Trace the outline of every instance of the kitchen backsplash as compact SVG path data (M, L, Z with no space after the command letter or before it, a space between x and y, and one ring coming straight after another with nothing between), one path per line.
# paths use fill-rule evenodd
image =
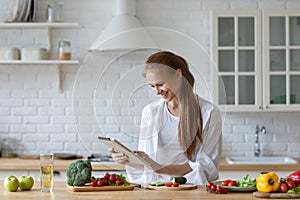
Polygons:
M57 69L52 65L0 65L0 138L12 138L19 154L36 154L42 152L67 152L88 155L92 153L107 153L106 148L96 141L83 145L81 139L85 140L85 134L78 135L76 131L98 133L99 130L89 123L89 119L80 119L80 126L74 126L74 115L72 103L85 103L74 101L73 87L78 90L87 82L99 78L93 76L93 72L89 72L74 86L77 71L82 68L76 65L62 66L62 80L63 92L59 94ZM300 1L296 0L144 0L137 0L137 16L144 26L152 27L157 26L176 30L191 36L209 52L211 35L210 10L246 9L250 10L261 9L300 9ZM252 156L254 151L255 132L256 124L266 126L267 133L260 136L262 155L288 155L300 157L300 112L265 112L263 113L224 113L223 142L223 155L243 155ZM52 48L48 58L56 58L59 40L71 40L72 58L77 59L84 65L85 59L88 54L87 50L111 19L113 11L113 1L103 0L61 0L62 6L62 20L68 22L76 22L80 23L80 28L70 29L56 29L51 31ZM111 101L100 95L96 99L97 122L102 124L102 132L116 137L132 148L137 147L137 129L132 129L132 135L125 134L123 127L128 127L126 123L120 125L114 118L114 114L121 114L129 111L121 109L116 110L113 114L107 111ZM0 29L0 46L7 46L20 48L34 46L47 47L46 31L42 29ZM139 70L136 66L142 65L150 52L134 53L128 57L117 59L105 76L104 83L97 88L104 94L110 93L115 89L111 86L128 72ZM134 125L139 124L141 110L144 105L156 98L146 86L136 92L133 100L127 103ZM48 0L38 0L37 11L37 21L42 22L46 21L46 9L48 4L52 2ZM0 0L0 22L5 21L10 7L10 0ZM210 72L199 67L206 83L210 86ZM210 99L207 91L197 88L202 97ZM140 84L142 76L132 80L128 85ZM118 98L122 99L124 94L120 93Z

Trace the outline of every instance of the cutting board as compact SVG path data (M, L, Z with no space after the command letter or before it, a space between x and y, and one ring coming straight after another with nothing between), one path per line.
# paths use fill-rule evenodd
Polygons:
M179 187L175 187L159 186L153 186L149 185L147 188L147 189L160 190L190 190L198 188L196 187L198 186L190 183L186 183L186 184L179 185Z
M135 186L134 185L124 186L104 186L100 187L84 186L69 186L67 183L66 185L71 191L76 192L87 192L104 191L118 191L133 190Z
M258 192L254 192L253 195L254 197L259 198L264 198L281 199L293 199L300 198L300 194L295 194L279 193L268 193Z

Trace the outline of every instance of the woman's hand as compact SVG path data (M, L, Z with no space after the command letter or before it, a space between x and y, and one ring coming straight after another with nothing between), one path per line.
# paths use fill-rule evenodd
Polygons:
M162 167L163 169L163 166L151 159L148 154L143 151L134 151L134 153L135 153L143 159L149 163L150 163L150 167L149 165L148 167L155 171L157 171L161 169Z
M112 156L113 160L119 164L125 165L129 163L129 159L128 156L123 153L119 152L116 152L114 148L112 148L108 150L112 153Z

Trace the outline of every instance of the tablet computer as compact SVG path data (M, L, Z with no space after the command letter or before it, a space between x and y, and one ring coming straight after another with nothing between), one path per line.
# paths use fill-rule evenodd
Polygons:
M102 143L111 148L114 148L117 152L121 152L125 154L129 157L130 162L139 164L147 166L150 166L150 164L139 156L132 151L120 142L114 138L104 137L98 136L98 138Z

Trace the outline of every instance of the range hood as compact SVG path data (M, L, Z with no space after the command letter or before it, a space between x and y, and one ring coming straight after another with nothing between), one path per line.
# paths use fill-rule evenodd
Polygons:
M106 51L123 50L142 49L156 46L154 41L151 38L148 32L144 29L142 25L136 17L136 0L115 0L115 13L113 18L102 33L92 45L89 50L92 51Z

